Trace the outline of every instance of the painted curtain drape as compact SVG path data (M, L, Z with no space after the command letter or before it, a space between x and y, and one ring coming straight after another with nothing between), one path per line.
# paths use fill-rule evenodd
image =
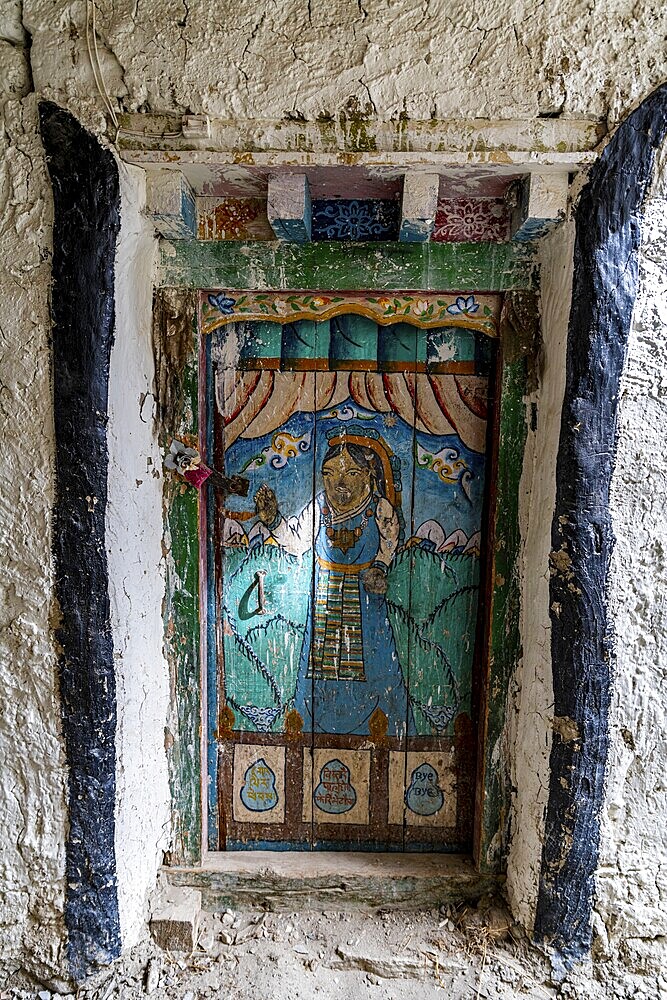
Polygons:
M238 368L223 364L218 367L216 390L218 409L225 417L225 447L230 447L238 437L256 439L283 425L294 412L312 412L339 405L349 398L367 411L393 412L410 424L416 407L416 430L437 435L457 434L468 449L480 453L485 450L487 415L487 377L469 373L470 360L457 358L441 359L447 355L446 330L421 331L403 324L383 328L363 317L347 316L320 323L304 321L283 326L271 323L238 324L234 344ZM377 358L367 358L354 347L368 342L369 327L377 340ZM252 344L253 369L244 371L244 357ZM419 371L426 374L417 393L415 376ZM258 339L267 350L259 360L256 356ZM426 350L415 350L415 339L425 345ZM342 365L359 370L334 370ZM277 370L287 362L292 370ZM371 366L387 371L362 370ZM444 343L438 347L437 334Z

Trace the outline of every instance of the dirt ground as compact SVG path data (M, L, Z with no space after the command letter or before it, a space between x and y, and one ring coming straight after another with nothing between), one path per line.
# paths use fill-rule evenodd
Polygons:
M477 908L460 907L420 913L398 911L326 913L226 913L202 917L197 947L190 955L161 952L152 941L143 941L128 956L96 975L72 994L57 993L15 975L0 981L0 1000L138 1000L148 995L156 1000L370 1000L533 1000L576 1000L667 1000L667 978L630 975L612 962L576 972L559 984L553 980L548 962L513 924L500 904L484 899Z

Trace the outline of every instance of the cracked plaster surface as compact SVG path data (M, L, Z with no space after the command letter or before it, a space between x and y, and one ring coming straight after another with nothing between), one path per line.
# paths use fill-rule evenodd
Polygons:
M635 307L619 408L618 448L611 503L616 544L611 566L610 609L617 638L610 726L611 741L596 900L596 951L602 960L619 950L627 965L651 972L667 961L667 780L664 773L667 754L667 563L667 456L665 446L667 411L667 175L663 158L643 221L640 257L640 291Z
M667 7L659 0L636 3L631 0L571 0L557 5L528 0L404 0L311 0L307 3L260 1L243 8L226 0L215 4L162 0L97 0L97 22L100 50L109 92L129 111L186 111L230 119L280 119L290 115L311 120L352 108L383 121L403 115L413 119L530 118L540 114L607 118L614 124L666 76ZM32 37L32 60L36 88L56 99L90 102L95 89L86 49L84 3L25 0L23 17Z

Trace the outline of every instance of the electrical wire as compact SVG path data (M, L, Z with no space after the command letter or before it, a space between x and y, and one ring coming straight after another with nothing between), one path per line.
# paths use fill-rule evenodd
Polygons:
M96 7L95 0L86 0L86 40L89 57L97 90L112 121L115 131L114 145L117 143L120 135L134 136L149 139L174 139L182 136L182 127L179 131L171 132L149 132L121 127L106 84L100 59L97 41L96 16Z
M104 103L107 111L110 115L115 127L118 128L118 123L114 110L111 106L106 87L102 87L98 73L101 74L101 67L99 63L99 58L96 41L94 46L95 50L95 59L93 56L93 48L91 45L91 7L93 12L93 32L94 30L94 0L86 0L86 41L90 62L98 92Z
M92 34L95 53L95 57L98 68L106 101L117 135L119 130L119 124L117 116L113 107L111 101L106 85L99 58L99 53L97 43L96 16L96 7L95 0L90 0L90 6L92 10Z

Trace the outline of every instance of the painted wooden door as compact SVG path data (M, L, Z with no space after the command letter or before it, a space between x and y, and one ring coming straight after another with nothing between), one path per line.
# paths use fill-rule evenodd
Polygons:
M476 644L485 505L488 390L495 342L485 334L465 326L441 325L425 330L404 321L382 325L374 308L320 320L254 321L220 325L209 334L209 458L218 469L250 479L249 498L210 499L209 512L210 645L209 696L215 728L209 754L211 780L210 849L260 848L465 851L470 845L474 793Z

